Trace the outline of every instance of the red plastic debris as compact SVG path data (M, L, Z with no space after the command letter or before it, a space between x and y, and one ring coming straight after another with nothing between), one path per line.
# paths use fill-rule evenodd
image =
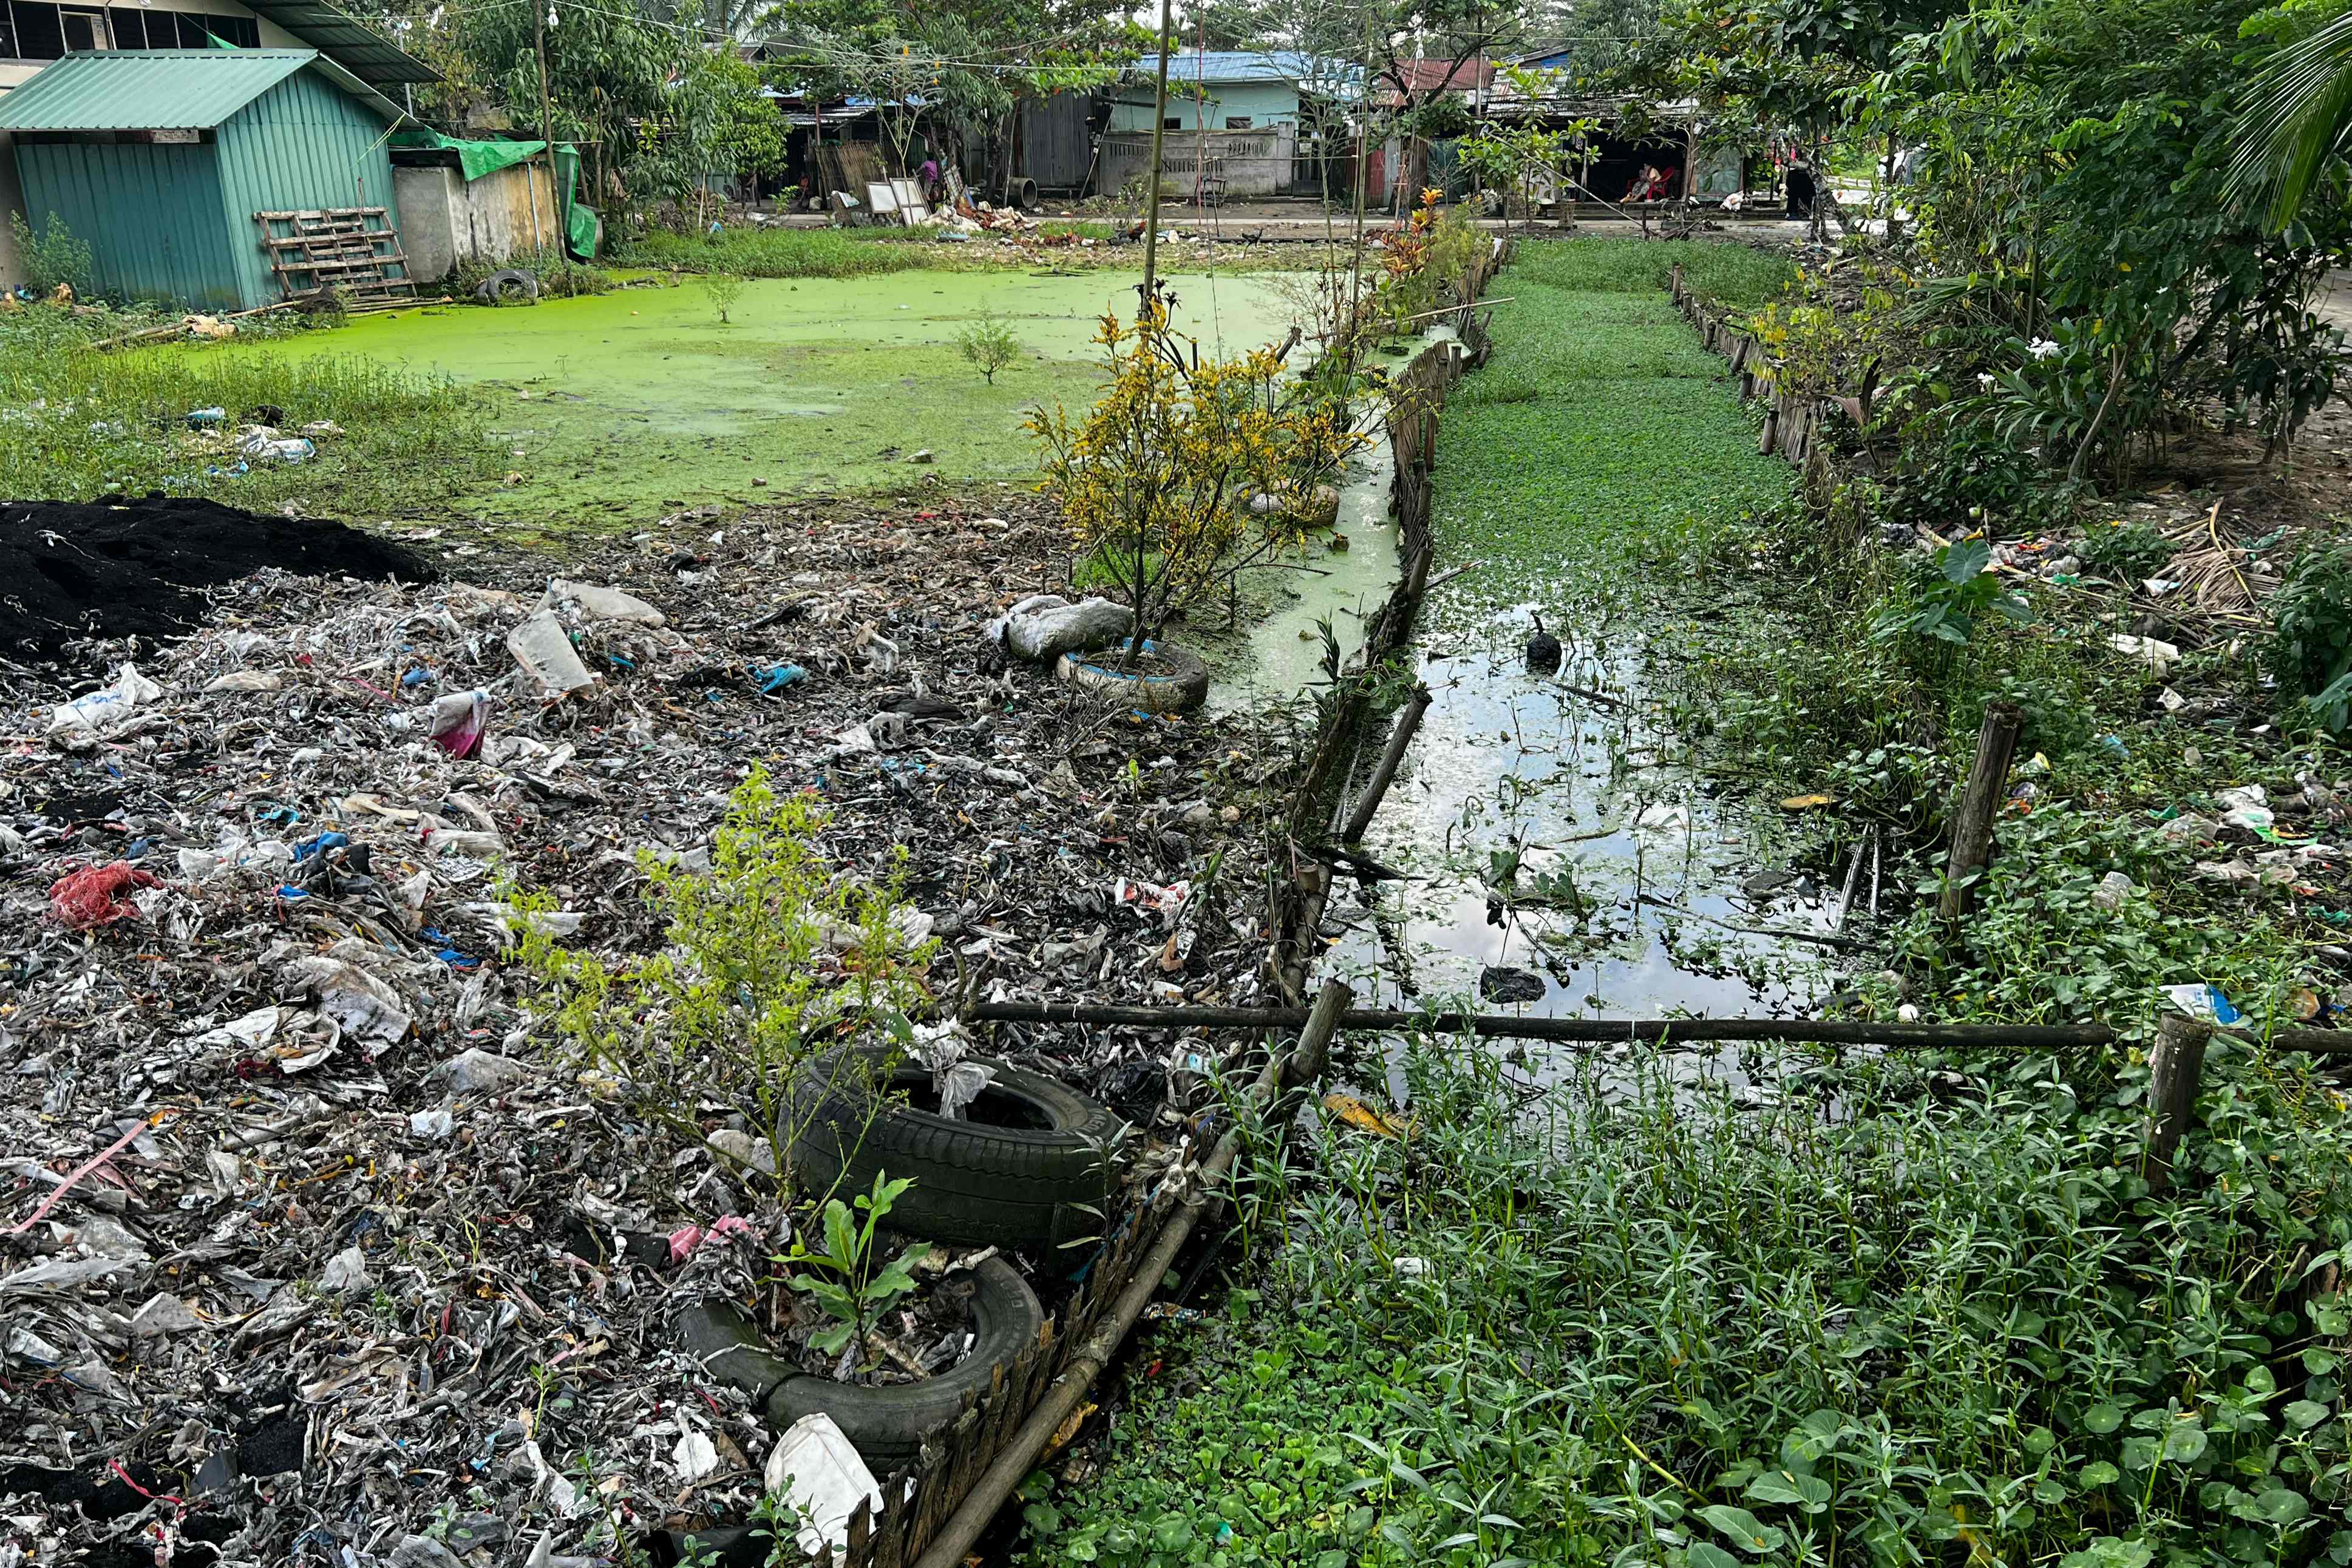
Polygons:
M728 1236L754 1233L754 1227L741 1216L719 1217L707 1228L690 1223L671 1233L668 1238L670 1262L684 1262L702 1243Z
M89 930L139 915L138 907L127 896L131 888L161 886L161 879L121 860L101 865L85 866L71 872L53 883L48 892L52 914L64 925L74 930Z

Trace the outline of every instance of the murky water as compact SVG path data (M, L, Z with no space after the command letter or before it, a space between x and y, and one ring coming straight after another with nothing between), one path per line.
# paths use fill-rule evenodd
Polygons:
M1713 611L1689 572L1661 569L1651 530L1624 522L1623 504L1648 502L1663 517L1709 495L1717 478L1755 460L1730 387L1709 388L1711 361L1685 364L1685 328L1637 298L1555 295L1479 376L1546 351L1543 334L1580 309L1628 357L1662 367L1635 381L1621 364L1561 363L1539 395L1602 398L1615 411L1668 392L1689 410L1667 458L1601 431L1545 461L1574 464L1574 484L1532 493L1496 490L1494 474L1522 458L1524 409L1473 393L1450 412L1436 476L1442 569L1484 555L1494 563L1441 589L1423 608L1419 674L1433 697L1408 761L1366 838L1365 852L1405 876L1361 893L1343 883L1326 922L1339 971L1381 1006L1454 1006L1554 1017L1786 1016L1806 1012L1829 990L1842 954L1832 936L1864 926L1873 893L1869 862L1830 843L1805 810L1759 799L1689 748L1690 716L1712 699L1680 660ZM1531 671L1525 653L1539 607L1517 597L1532 591L1566 654L1558 672ZM1357 778L1367 776L1384 737L1367 737ZM1591 404L1562 401L1557 418L1580 422Z
M629 523L705 501L743 506L794 496L905 488L938 479L963 486L1034 485L1039 446L1024 423L1038 406L1082 408L1099 395L1100 350L1091 340L1105 309L1134 308L1133 274L909 271L838 279L764 279L747 282L721 324L712 298L694 283L541 302L530 308L424 307L361 319L340 330L205 349L205 353L362 357L484 388L497 401L493 432L510 476L454 500L465 509L496 520ZM1234 353L1281 340L1297 308L1276 278L1175 273L1168 279L1179 297L1173 325L1210 352ZM983 318L1003 321L1021 344L1022 357L986 381L956 350L958 334Z
M1523 607L1496 624L1493 638L1446 637L1423 653L1420 676L1433 694L1409 765L1386 800L1364 846L1376 859L1411 875L1370 904L1345 897L1333 907L1351 924L1336 955L1390 1006L1475 998L1482 1010L1519 1010L1534 1016L1637 1018L1790 1014L1819 994L1829 948L1801 938L1833 931L1845 893L1784 860L1793 847L1778 810L1716 793L1675 736L1638 653L1613 648L1574 658L1555 676L1528 672L1520 647L1533 625ZM1854 901L1867 905L1866 876L1859 878Z

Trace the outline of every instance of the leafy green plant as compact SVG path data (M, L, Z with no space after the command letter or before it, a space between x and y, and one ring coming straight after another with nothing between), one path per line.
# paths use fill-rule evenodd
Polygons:
M993 313L964 327L956 337L956 347L961 358L982 372L986 382L992 386L994 373L1019 360L1021 348L1008 323Z
M784 1090L794 1070L844 1037L878 1030L905 1031L905 1014L928 994L923 976L937 944L915 936L916 915L905 898L903 856L878 883L839 874L818 847L828 816L808 792L779 792L763 767L755 767L730 796L728 813L710 847L708 870L694 870L679 856L639 852L646 897L665 920L667 942L659 951L616 965L563 945L542 917L555 907L548 895L505 889L514 963L540 987L532 1007L554 1027L556 1047L620 1081L646 1115L699 1142L698 1107L709 1102L757 1107L782 1171L793 1133Z
M2278 683L2282 695L2300 702L2312 718L2331 734L2343 734L2352 718L2352 549L2316 542L2300 552L2286 580L2271 601L2273 626L2263 650L2263 664Z
M798 1510L780 1492L763 1492L754 1504L748 1522L754 1538L767 1541L762 1568L796 1568L807 1560L798 1542L803 1521Z
M2091 529L2084 538L2080 553L2084 562L2125 582L2135 583L2156 573L2178 553L2178 548L2155 526L2142 521Z
M9 217L17 260L27 287L37 295L53 295L60 285L70 286L78 295L88 290L94 266L93 251L88 243L76 237L55 212L49 213L37 234L21 213L12 212Z
M914 1183L912 1178L889 1179L877 1171L872 1193L855 1195L856 1214L838 1197L826 1200L820 1213L824 1244L817 1249L800 1238L782 1263L804 1271L789 1276L791 1289L808 1294L835 1322L810 1336L812 1346L827 1354L837 1354L853 1343L861 1344L876 1320L917 1289L910 1270L932 1250L929 1242L914 1242L886 1263L877 1263L876 1232L899 1198Z
M710 302L719 325L729 324L730 308L740 298L745 287L746 279L730 273L712 271L698 275L697 283Z
M1887 606L1872 622L1872 636L1883 640L1913 634L1959 644L1968 642L1979 620L1989 612L2020 623L2032 620L2032 611L2020 595L2003 590L1990 568L1990 546L1980 538L1970 538L1937 549L1930 567L1921 571L1910 603Z

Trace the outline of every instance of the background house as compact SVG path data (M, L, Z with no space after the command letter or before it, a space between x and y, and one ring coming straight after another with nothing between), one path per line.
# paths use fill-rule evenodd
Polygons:
M1169 90L1161 164L1164 194L1174 200L1192 200L1205 192L1233 197L1282 193L1315 184L1311 165L1318 132L1328 128L1337 141L1346 104L1361 93L1361 68L1296 51L1193 51L1175 52L1169 57ZM1153 56L1133 63L1113 97L1095 189L1116 193L1149 166L1158 62Z
M12 95L69 54L97 50L310 49L348 76L404 110L408 87L440 80L438 74L361 23L321 0L143 0L137 4L76 4L69 0L0 0L0 118ZM26 211L11 134L0 128L0 210L23 214L37 227L47 214ZM0 212L0 285L14 285L23 278L5 214Z
M307 262L298 287L343 282L363 256L396 255L388 133L405 118L398 108L314 49L121 50L68 55L0 100L0 127L11 131L22 198L30 212L60 219L91 253L90 286L106 293L230 310L252 308L286 297L290 263ZM390 243L336 244L336 258L268 245L296 212L332 208L373 212Z

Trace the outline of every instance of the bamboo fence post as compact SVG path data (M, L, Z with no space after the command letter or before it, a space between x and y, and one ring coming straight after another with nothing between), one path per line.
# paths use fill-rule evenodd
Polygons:
M1957 922L1966 915L1970 902L1970 880L1989 863L1993 847L1993 827L2022 722L2022 714L2015 705L1998 701L1988 704L1980 729L1977 751L1955 816L1945 884L1939 900L1938 915L1948 923Z
M1397 717L1395 727L1373 774L1345 824L1342 842L1358 843L1368 830L1386 792L1398 771L1421 721L1433 697L1425 684L1417 684L1407 704Z
M2191 1120L2212 1029L2202 1021L2169 1014L2160 1020L2157 1043L2151 1054L2143 1173L2154 1191L2168 1187L2175 1155Z

